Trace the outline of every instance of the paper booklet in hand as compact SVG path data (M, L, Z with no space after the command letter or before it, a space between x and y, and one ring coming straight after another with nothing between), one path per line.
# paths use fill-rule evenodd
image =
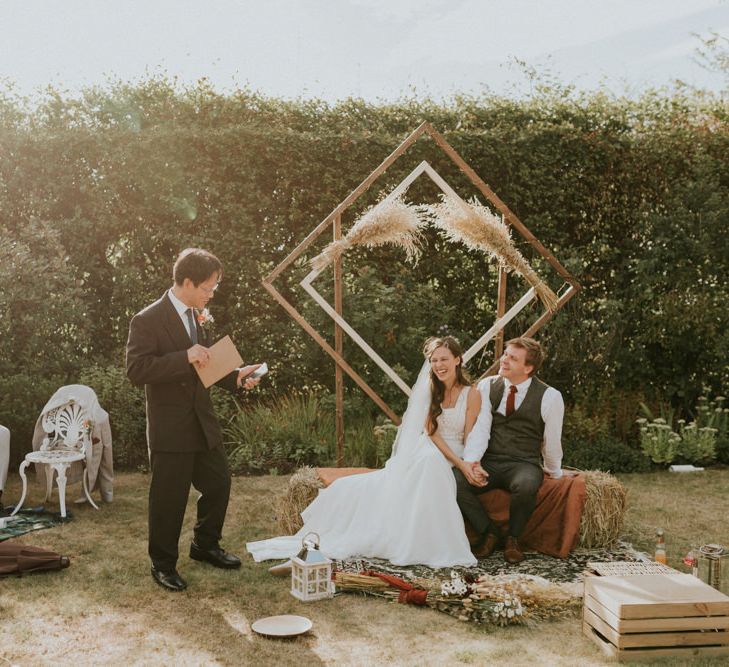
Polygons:
M233 371L242 364L242 358L236 349L229 335L225 336L210 347L208 350L210 357L208 364L202 369L197 363L193 365L206 389Z

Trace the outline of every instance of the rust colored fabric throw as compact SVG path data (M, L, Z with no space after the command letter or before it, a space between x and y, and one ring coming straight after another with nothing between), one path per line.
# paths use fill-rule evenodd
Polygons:
M578 474L574 475L566 474L557 480L546 477L538 493L535 511L530 518L520 539L520 545L527 550L533 550L553 557L566 558L579 542L579 528L586 495L584 475ZM479 495L479 498L491 518L503 529L508 528L508 518L510 495L508 491L497 489ZM361 468L317 468L317 472L323 483L327 486L340 477L372 471Z

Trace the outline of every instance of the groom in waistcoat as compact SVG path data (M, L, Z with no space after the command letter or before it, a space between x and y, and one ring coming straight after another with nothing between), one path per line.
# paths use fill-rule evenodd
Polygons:
M561 435L564 412L564 403L560 392L544 383L534 375L544 360L543 347L536 341L526 336L509 340L502 356L498 375L485 378L478 385L482 400L482 408L475 424L467 439L463 460L471 464L469 474L465 475L457 468L453 468L457 486L457 502L463 514L479 536L473 545L473 554L479 558L490 557L500 538L498 529L487 513L477 496L492 489L501 488L510 492L509 522L504 553L506 562L517 563L525 559L518 540L535 508L537 495L545 474L553 478L562 477L561 463L562 459Z
M178 543L191 484L201 494L197 502L197 519L189 552L190 558L228 569L240 567L240 559L221 548L220 541L230 493L231 478L220 426L214 411L209 389L204 387L194 367L205 367L210 361L208 334L201 325L207 303L212 298L222 277L222 263L209 251L190 247L180 253L173 267L173 286L156 301L135 315L131 320L126 352L127 374L132 383L146 387L147 434L151 473L149 496L149 534L148 551L152 563L151 574L156 583L169 591L183 591L187 585L177 571ZM258 379L247 378L259 365L251 365L231 372L216 384L230 391L256 386Z

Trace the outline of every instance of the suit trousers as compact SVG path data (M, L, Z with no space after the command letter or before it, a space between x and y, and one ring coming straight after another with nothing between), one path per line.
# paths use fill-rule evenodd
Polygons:
M457 502L463 514L482 540L488 532L498 535L498 531L477 496L495 488L505 489L510 492L509 523L508 535L519 538L535 508L537 493L544 479L543 470L537 465L523 461L492 459L485 457L480 464L489 475L487 485L483 487L471 486L459 468L453 468L457 486Z
M152 451L150 457L152 477L149 494L149 555L153 565L160 570L166 571L176 568L179 539L191 485L201 494L197 502L197 519L194 529L194 540L203 550L218 547L221 536L229 499L231 484L231 477L225 450L221 447L190 452Z

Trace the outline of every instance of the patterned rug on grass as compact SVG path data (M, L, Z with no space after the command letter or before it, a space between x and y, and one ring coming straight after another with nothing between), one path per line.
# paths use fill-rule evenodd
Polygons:
M383 598L387 600L427 606L462 620L483 626L532 625L544 621L579 617L582 606L582 578L589 562L646 561L648 556L635 550L630 544L620 542L610 549L576 549L564 560L529 551L524 561L513 566L504 562L503 551L497 550L489 559L481 559L475 567L432 568L425 566L396 566L382 559L353 559L336 562L336 578L337 594L361 594Z
M445 579L451 576L452 572L475 579L483 575L527 575L541 577L553 583L580 583L588 562L639 561L649 560L646 554L636 551L629 543L619 542L610 549L576 549L565 559L555 558L534 552L526 552L524 561L513 566L504 561L503 551L497 550L490 558L480 560L475 567L458 567L437 569L422 565L396 566L385 560L377 559L359 559L339 560L335 562L336 568L342 571L355 573L364 570L376 570L409 581L416 579Z
M72 515L69 511L66 518L62 518L59 512L54 512L46 511L44 507L38 507L20 510L12 522L0 529L0 542L9 539L14 538L32 531L50 528L72 520ZM8 510L13 511L11 506Z

